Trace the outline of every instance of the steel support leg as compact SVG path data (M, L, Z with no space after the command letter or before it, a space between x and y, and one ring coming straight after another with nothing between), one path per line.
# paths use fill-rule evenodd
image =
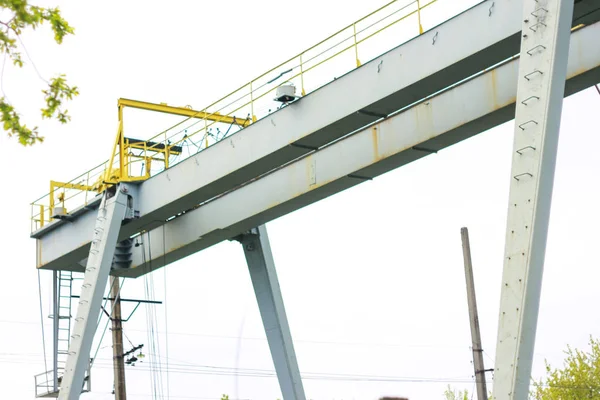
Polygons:
M69 353L59 395L59 400L71 400L78 399L83 387L85 372L89 366L89 359L91 348L99 317L103 295L110 272L118 235L127 207L127 190L125 186L118 186L113 196L109 198L108 190L105 194L99 209L81 291L80 298L69 349Z
M515 122L515 131L504 264L502 283L493 395L494 400L526 400L528 396L537 323L546 243L563 98L574 0L524 0L523 23Z
M290 331L287 319L266 229L263 225L240 237L243 247L267 338L275 368L284 400L306 400Z

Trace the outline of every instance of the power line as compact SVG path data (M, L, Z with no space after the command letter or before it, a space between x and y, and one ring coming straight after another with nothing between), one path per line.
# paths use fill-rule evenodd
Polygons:
M306 340L298 339L294 339L294 343L320 344L329 345L355 346L378 347L396 347L419 348L423 347L434 348L459 349L469 349L469 346L460 345L438 344L400 344L388 343L366 342L354 342L332 341ZM247 337L228 335L207 334L183 332L175 332L169 331L168 334L171 335L190 336L223 339L239 340L266 341L266 337ZM145 332L144 330L136 329L128 329L130 331Z
M168 318L167 285L167 268L163 268L164 298L164 311L165 331L166 363L167 375L166 373L167 395L167 399L170 399L170 389L169 372L168 374L169 366L169 356L168 323ZM166 236L165 229L163 229L163 265L166 265Z
M42 296L40 272L38 268L37 272L38 284L38 292L40 311L41 330L42 336L42 342L43 352L44 364L45 372L48 372L46 356L45 337L44 326L43 322L44 318L43 315ZM57 318L57 316L53 314L53 318Z
M311 373L306 373L302 374L302 379L307 380L366 382L414 383L473 383L472 377L414 377L392 376L363 375L321 373L315 372ZM262 370L266 372L261 373L241 372L251 369L242 369L235 371L229 367L215 367L214 368L229 368L231 371L219 371L184 368L171 368L170 372L181 374L203 375L216 376L234 376L264 378L275 378L276 374L274 370ZM541 384L542 387L557 388L586 391L593 390L600 390L600 385L584 386ZM105 363L99 362L95 364L96 368L105 369L112 369L112 363L109 362ZM150 368L136 367L130 371L150 372ZM30 364L32 362L27 361L10 360L11 363ZM491 379L485 382L492 383ZM533 379L532 383L538 385ZM181 396L171 396L177 398Z

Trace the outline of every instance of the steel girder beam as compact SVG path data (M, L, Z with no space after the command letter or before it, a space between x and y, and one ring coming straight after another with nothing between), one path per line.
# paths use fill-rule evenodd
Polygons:
M521 13L522 0L498 0L483 2L420 36L382 55L286 107L162 173L140 184L135 208L141 217L123 227L119 240L160 225L173 216L235 188L265 173L327 144L378 119L458 82L478 72L518 53L520 24L514 16ZM49 224L33 233L32 237L39 239L37 267L57 270L71 264L71 258L80 259L86 256L90 235L89 231L77 236L67 220ZM594 11L600 9L600 0L582 0L576 3L577 14L574 24L596 18ZM55 238L55 230L68 230L65 236L78 238L82 241L67 249L64 241Z
M381 159L368 161L374 164L371 170L383 173L428 154L418 150L430 148L438 150L514 118L518 60L514 61L453 88L424 103L414 106L382 123L384 127L391 124L402 133L406 148L384 149L385 140L379 144ZM38 268L81 270L89 245L89 237L93 221L88 212L82 212L76 219L58 229L46 233L38 239ZM597 23L574 32L572 49L569 60L567 94L574 93L598 82L599 48L595 45L600 25ZM211 241L206 237L207 231L195 237L204 236L199 250L216 243L212 240L224 240L269 220L242 226L239 230L229 225L236 222L226 217L236 215L239 207L231 206L236 212L225 211L222 222L216 222L213 228L222 232L211 232ZM359 183L361 178L350 178L341 182L335 181L326 187L331 194ZM156 186L153 192L144 189L145 197L170 190L171 185L181 185L173 182L164 181L161 187ZM297 208L323 198L315 195L326 191L319 187L308 197L316 197L308 201L294 200ZM371 177L376 176L361 170L360 164L348 168L346 174ZM370 144L361 150L357 149L356 153L362 155L374 154ZM270 210L268 214L277 217L294 209ZM186 242L174 240L172 250L181 250ZM137 277L142 271L133 269L119 274ZM304 184L304 178L298 182L287 180L283 185L287 187ZM146 187L155 177L140 185L139 191ZM346 148L345 144L333 144L337 149ZM186 178L198 175L186 170ZM178 180L170 169L168 175L174 180ZM134 196L134 203L143 195L139 193ZM327 147L315 153L331 152ZM122 231L127 231L131 223L123 226ZM418 118L421 122L418 127L413 123ZM323 176L322 166L319 166L319 176ZM256 187L256 181L245 186ZM354 153L349 158L359 160ZM280 205L281 200L269 204ZM286 168L289 172L295 163ZM347 143L348 138L337 143ZM247 204L246 199L239 204ZM442 108L436 104L445 104ZM210 203L199 208L206 208ZM323 157L313 155L309 157Z
M144 239L151 248L152 260L143 260L140 252L134 252L132 268L118 271L118 275L134 277L173 262L260 225L413 161L510 120L514 117L519 60L513 60L390 118L348 137L183 215L150 232ZM573 94L600 81L600 50L595 39L600 36L600 22L572 34L565 95Z

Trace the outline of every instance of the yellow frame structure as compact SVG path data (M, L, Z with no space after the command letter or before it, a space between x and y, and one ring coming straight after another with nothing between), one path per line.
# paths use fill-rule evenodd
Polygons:
M177 143L170 145L166 136L162 142L140 141L125 137L123 126L123 112L126 107L170 114L205 120L206 121L237 124L244 128L252 122L247 119L239 119L233 116L223 115L217 112L211 113L196 110L186 107L174 107L163 103L159 104L121 98L118 101L118 130L112 153L100 187L121 182L132 182L145 180L150 177L150 167L153 159L164 163L165 169L169 168L169 157L180 153ZM145 174L141 176L134 176L129 173L129 166L136 160L143 160L145 164ZM132 149L142 150L143 155L135 155L131 153ZM118 156L118 167L113 167L116 162Z
M93 192L102 193L108 186L122 182L129 182L142 181L150 178L152 161L163 162L166 170L169 166L169 156L180 154L180 149L177 144L169 145L165 137L165 142L152 142L124 137L123 120L123 110L127 107L200 119L231 124L237 124L245 128L252 122L247 119L237 119L236 117L201 111L197 111L187 107L175 107L166 105L121 98L118 102L118 129L111 156L105 170L93 184L68 183L55 181L50 181L49 204L49 213L53 214L57 199L64 206L66 198L64 192L55 200L55 192L59 189L73 189L86 192ZM134 161L143 160L145 164L144 175L134 176L129 173L129 167ZM142 150L142 155L132 154L131 149ZM40 226L44 226L44 218L39 218ZM113 168L118 157L118 166ZM40 214L45 214L42 206Z

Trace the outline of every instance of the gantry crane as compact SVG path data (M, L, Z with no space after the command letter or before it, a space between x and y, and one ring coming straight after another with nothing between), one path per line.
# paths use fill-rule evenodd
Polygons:
M35 203L33 236L38 242L38 268L86 271L70 352L59 398L76 399L82 387L100 301L109 274L134 277L159 268L224 240L237 240L242 244L284 399L304 400L304 393L264 223L458 142L515 117L516 121L506 251L495 374L494 399L526 399L534 339L562 97L591 86L600 80L600 48L596 45L600 32L600 0L485 0L433 29L421 30L421 10L437 2L414 2L414 11L395 1L339 32L339 52L329 56L330 43L322 53L311 48L268 72L222 100L224 112L178 109L184 116L204 122L200 135L205 140L210 137L209 124L236 124L243 130L220 141L208 151L199 151L173 166L169 157L184 150L178 147L187 136L140 139L127 138L122 131L122 108L132 104L119 103L120 127L110 160L79 180L51 185L51 199L57 190L77 189L82 193L99 193L79 207L66 209L67 195L51 206ZM388 27L411 16L419 17L419 35L366 62L358 62L359 47ZM315 91L305 89L307 73L337 55L354 51L353 66ZM294 95L287 106L255 116L257 102L290 82L300 87L301 99ZM153 258L131 250L114 259L116 244L136 236L152 249ZM140 174L136 175L129 169L138 159L146 165ZM147 165L161 162L163 173L153 174ZM378 13L384 22L385 28L371 22ZM230 116L241 109L246 117L241 120ZM243 105L229 107L240 97Z

